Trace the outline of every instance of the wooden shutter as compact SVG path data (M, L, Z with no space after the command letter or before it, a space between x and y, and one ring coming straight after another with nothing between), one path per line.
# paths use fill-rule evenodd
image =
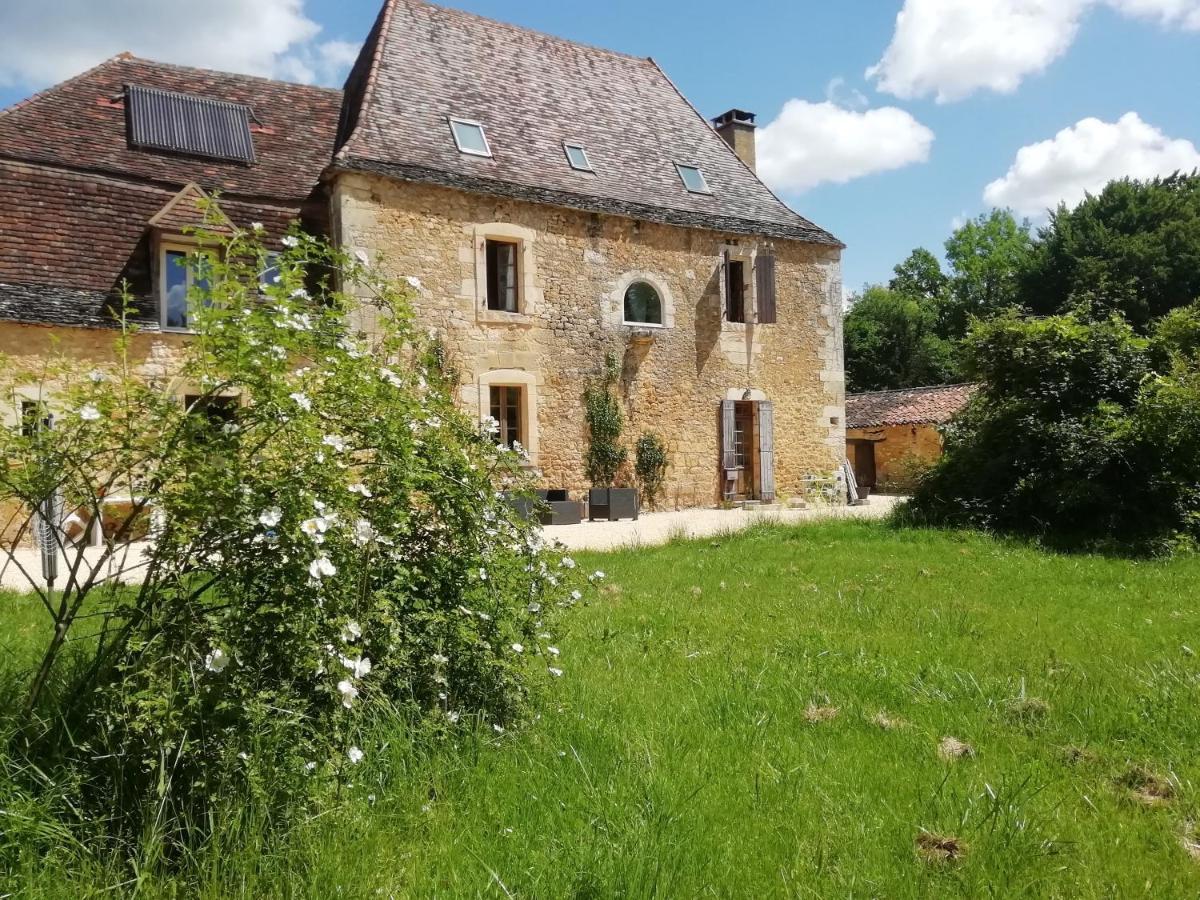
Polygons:
M774 459L774 419L773 404L768 401L762 401L757 404L758 418L760 485L761 499L766 502L774 502L776 495L776 489Z
M721 404L720 412L721 428L721 443L722 459L721 466L724 474L736 470L735 431L735 402L731 400L723 400Z
M775 257L769 254L759 253L756 260L757 315L756 320L758 324L775 324L777 320L776 283L776 272Z
M721 311L721 322L728 321L731 298L729 290L730 276L730 268L731 254L729 250L723 252L723 262L722 266L720 288L723 299Z

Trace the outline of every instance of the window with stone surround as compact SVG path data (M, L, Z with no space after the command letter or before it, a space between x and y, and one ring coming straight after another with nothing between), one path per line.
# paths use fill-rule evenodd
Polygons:
M634 281L626 290L624 300L624 324L645 325L661 327L664 323L662 298L654 286L646 281Z
M495 435L496 442L501 446L512 448L515 444L524 446L527 438L523 425L524 389L516 385L490 385L489 390L491 417L498 425Z
M487 294L487 308L490 310L515 313L520 310L519 261L519 243L488 238L486 242Z

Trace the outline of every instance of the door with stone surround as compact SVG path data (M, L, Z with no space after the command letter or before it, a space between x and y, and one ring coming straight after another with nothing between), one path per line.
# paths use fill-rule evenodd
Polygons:
M726 400L721 403L720 423L722 456L721 469L723 499L732 502L757 500L772 501L775 496L773 405L767 401L745 401Z

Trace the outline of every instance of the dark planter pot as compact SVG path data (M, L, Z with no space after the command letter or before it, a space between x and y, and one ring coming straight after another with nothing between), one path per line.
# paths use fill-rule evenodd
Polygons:
M608 488L589 490L589 520L594 521L598 519L612 521L623 519L638 520L640 510L637 489L621 488Z

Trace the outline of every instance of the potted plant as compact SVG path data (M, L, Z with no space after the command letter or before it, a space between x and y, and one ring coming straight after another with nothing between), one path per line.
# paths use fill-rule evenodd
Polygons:
M589 493L589 520L600 518L613 521L623 518L637 519L639 511L637 489L613 487L617 474L627 459L627 450L619 443L624 423L622 410L614 389L620 373L615 355L610 352L605 359L604 369L600 377L591 381L585 389L584 398L589 431L589 444L587 454L587 474L593 485Z

